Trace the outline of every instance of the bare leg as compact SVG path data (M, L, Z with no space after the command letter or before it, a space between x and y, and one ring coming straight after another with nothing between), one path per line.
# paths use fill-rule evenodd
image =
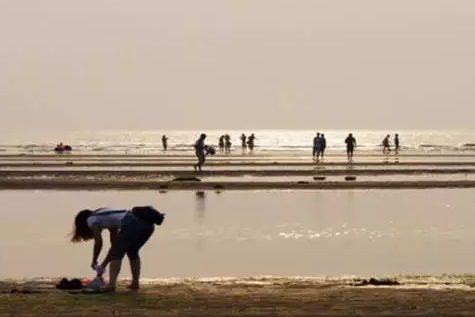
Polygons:
M115 290L116 289L117 279L121 269L121 264L122 260L112 260L110 263L109 273L110 275L109 288L113 290Z
M132 277L132 281L130 287L132 289L139 289L139 283L141 268L141 261L138 257L138 259L130 260L130 265Z

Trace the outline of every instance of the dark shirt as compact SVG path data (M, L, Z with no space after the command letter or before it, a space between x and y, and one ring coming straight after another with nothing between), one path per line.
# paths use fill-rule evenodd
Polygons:
M326 140L323 136L323 138L320 138L320 145L321 149L325 149L326 147Z
M195 142L194 146L196 155L204 155L205 153L205 145L204 140L200 139L199 139Z
M357 140L353 137L347 137L345 140L345 142L347 146L348 149L353 149L355 145L356 141Z

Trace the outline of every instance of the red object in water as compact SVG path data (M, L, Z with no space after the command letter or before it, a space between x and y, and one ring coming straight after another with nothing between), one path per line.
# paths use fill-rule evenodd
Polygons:
M91 282L91 280L87 278L83 278L82 280L81 278L81 282L82 286L84 286Z

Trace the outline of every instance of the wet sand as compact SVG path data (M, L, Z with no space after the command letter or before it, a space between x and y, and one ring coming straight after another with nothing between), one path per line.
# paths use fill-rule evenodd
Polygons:
M239 182L247 183L258 182L271 182L269 183L282 182L287 183L304 181L311 182L336 182L343 181L346 175L353 175L350 173L343 175L331 175L323 176L319 173L312 176L261 176L250 175L234 176L204 176L191 174L186 176L195 177L202 182L212 182L216 183ZM475 180L475 174L471 173L466 174L462 173L444 173L440 174L420 173L413 174L398 174L376 175L358 175L355 181L381 181L385 182L402 181L428 181L428 180L441 182L446 181L456 181ZM144 175L140 175L136 177L111 173L113 174L99 174L95 176L91 175L85 177L79 176L63 177L59 175L53 175L47 176L40 174L33 176L14 177L14 179L26 181L38 179L43 180L49 180L52 182L59 180L72 180L77 181L84 180L121 181L146 180L160 182L172 182L176 177L172 175L159 175L152 173Z
M44 179L0 179L0 190L23 190L27 189L34 190L155 190L159 191L178 190L246 190L250 191L261 190L326 190L349 189L411 189L460 188L475 188L475 180L424 180L402 181L321 181L299 181L295 182L283 181L279 182L265 181L254 181L250 182L242 181L205 181L201 182L189 181L132 180L105 179Z
M59 179L55 178L35 179L30 178L20 179L0 179L0 190L24 190L26 189L35 190L145 190L169 191L170 190L215 190L219 191L228 190L247 190L251 191L260 190L325 190L348 189L420 189L449 188L475 188L475 180L413 180L391 181L365 181L353 180L331 181L314 181L310 180L294 181L261 181L257 180L251 181L188 181L150 180L122 179L113 178L107 179L82 178L74 177L70 179Z
M399 163L363 162L353 165L343 165L335 162L315 165L310 162L254 162L236 162L216 161L205 165L203 172L194 172L189 163L171 162L94 162L73 164L30 161L26 163L4 163L0 172L0 189L133 189L137 190L152 189L160 190L195 189L259 190L264 189L376 189L417 188L421 189L434 188L464 188L475 187L475 180L470 176L475 175L475 162L428 162L424 161ZM203 182L169 182L174 177L201 177ZM324 177L329 179L314 181L313 177ZM357 177L348 182L346 177Z
M205 163L205 170L226 169L265 169L280 168L289 169L341 167L339 168L346 168L384 167L384 168L423 167L471 167L475 166L475 161L464 161L451 162L443 161L427 162L421 161L403 162L399 161L389 162L385 161L377 162L356 162L352 164L345 162L333 162L317 164L310 162L286 162L280 161L258 162L253 161L249 162L244 161L236 162L225 161L221 162L214 161ZM161 168L170 169L191 168L197 161L181 162L176 161L170 162L139 162L121 161L107 162L103 161L97 162L80 162L74 161L52 162L30 162L25 163L7 162L0 163L0 169L31 168L35 169L46 168L60 168L64 169L73 168L150 168L154 169Z
M394 164L390 165L386 164L378 165L337 165L327 166L323 165L311 166L302 166L272 165L255 167L251 165L247 166L206 166L204 170L205 173L225 171L229 170L235 172L240 171L244 174L249 171L260 171L264 172L268 170L297 171L315 171L316 173L320 171L331 170L349 171L356 170L377 170L381 169L388 170L403 170L405 169L426 171L435 170L466 170L475 169L475 162L474 164L448 165L444 164L436 165L404 165ZM134 165L122 165L118 164L113 166L82 166L61 164L53 167L48 167L32 165L21 167L10 166L8 167L0 167L0 171L54 171L58 170L63 171L109 171L113 172L129 171L166 172L179 171L193 172L192 164L185 167L176 166L168 167L161 167Z
M67 177L78 176L100 176L102 175L128 177L163 176L163 175L180 176L237 176L249 175L264 176L312 176L319 175L323 176L338 175L399 175L422 174L475 174L475 168L356 168L336 169L332 168L318 169L311 168L305 169L281 169L277 168L271 169L216 169L208 170L204 169L199 172L194 171L190 168L188 169L172 169L150 170L128 170L124 169L118 170L110 169L95 170L85 169L65 169L45 170L41 169L29 170L0 170L0 177L27 177L42 176L46 177L57 176L63 176Z
M79 316L83 317L122 316L279 316L426 316L471 316L475 308L475 292L471 290L452 289L442 290L426 288L380 288L342 287L310 281L251 280L246 282L235 281L225 282L214 281L209 282L191 281L178 283L151 285L145 287L138 293L123 291L113 295L74 295L51 289L51 283L30 283L26 286L13 283L0 283L0 307L2 316ZM37 293L10 293L14 288L23 291L31 291Z
M0 164L3 166L29 166L34 165L46 167L50 165L56 164L60 165L69 162L89 167L101 165L110 166L118 166L122 165L137 166L162 167L185 166L192 164L196 162L196 157L192 156L182 157L163 157L155 156L139 157L117 156L104 157L90 156L67 156L49 157L34 156L32 157L12 157L0 158ZM353 160L353 165L371 165L375 166L392 164L411 165L475 165L475 156L458 156L454 155L448 156L420 156L394 157L375 156L357 157ZM215 156L213 157L207 157L207 161L206 165L213 166L265 166L272 165L295 166L310 166L315 165L311 156L295 157L265 156L260 157L248 156ZM347 158L343 156L329 157L324 160L318 162L319 165L333 166L342 166L348 164Z

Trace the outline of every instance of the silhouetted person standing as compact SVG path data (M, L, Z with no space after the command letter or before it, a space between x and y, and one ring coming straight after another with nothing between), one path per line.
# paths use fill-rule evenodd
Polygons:
M253 151L255 145L254 141L255 143L255 136L253 132L248 138L247 143L248 147L250 151Z
M383 154L390 153L391 149L390 148L389 140L390 136L389 134L383 139L382 143L383 149Z
M320 133L316 133L316 135L313 140L313 157L314 161L318 161L318 158L320 146Z
M398 134L395 134L394 141L395 149L395 153L398 153L400 146L399 138Z
M166 135L162 135L162 140L161 138L162 143L162 147L164 151L167 151L168 143L167 144L168 139Z
M327 145L326 143L326 139L324 135L325 134L321 134L320 139L320 155L321 159L323 159L325 150Z
M243 134L245 133L241 134L240 138L241 142L242 151L245 151L247 149L246 140L247 139L245 134Z
M225 144L225 153L228 154L230 153L231 149L231 144L232 146L231 139L231 138L229 134L227 134L224 136Z
M353 160L353 156L354 150L356 146L356 140L353 136L351 132L346 139L345 138L347 157L349 162L350 162Z
M224 150L224 146L225 146L224 140L225 136L223 135L221 135L218 142L219 150L221 152L225 151Z
M194 146L195 150L195 154L198 159L198 163L194 165L194 169L200 171L202 166L205 162L206 156L206 146L204 142L206 138L206 134L201 134L199 138L195 143Z

